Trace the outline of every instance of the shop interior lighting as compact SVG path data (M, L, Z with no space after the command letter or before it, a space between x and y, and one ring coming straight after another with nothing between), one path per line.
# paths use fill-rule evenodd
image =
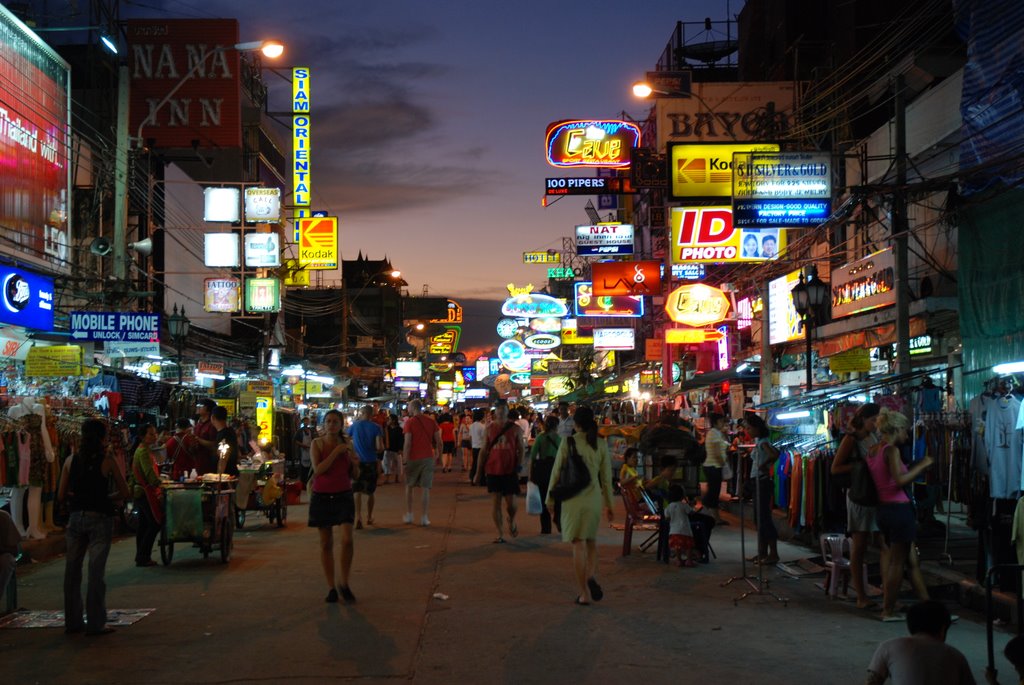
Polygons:
M327 385L332 385L335 381L334 377L314 374L308 374L305 376L305 380L313 382L318 382Z
M305 370L301 367L291 366L293 367L287 367L281 371L281 376L296 377L300 377L305 374Z
M1007 363L996 365L992 367L992 371L997 374L1002 375L1024 372L1024 361L1016 361L1018 362Z
M100 40L104 47L113 54L118 54L118 49L117 44L115 40L112 36L105 34L100 34Z
M737 373L741 373L749 368L749 364L745 362L736 367L736 371Z
M776 419L781 420L797 419L802 418L806 418L810 416L810 410L799 410L797 411L781 413L776 415Z

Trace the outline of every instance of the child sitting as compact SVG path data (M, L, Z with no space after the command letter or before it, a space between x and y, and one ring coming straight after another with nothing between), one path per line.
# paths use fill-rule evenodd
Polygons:
M668 490L668 505L665 509L664 516L669 524L669 535L668 544L670 553L676 556L678 566L693 567L697 565L694 559L694 539L690 523L689 516L694 510L685 499L683 489L680 485L672 484Z
M630 447L625 450L623 457L624 462L619 472L618 482L619 488L623 488L634 487L639 488L642 484L637 471L638 457L638 453L636 447Z

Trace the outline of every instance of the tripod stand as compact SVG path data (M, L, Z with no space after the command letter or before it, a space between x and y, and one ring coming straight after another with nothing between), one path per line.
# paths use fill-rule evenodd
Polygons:
M741 574L730 578L719 585L724 588L736 581L746 583L749 589L733 599L734 606L738 606L738 602L752 595L762 595L769 596L788 607L788 598L781 597L769 589L769 581L764 578L764 564L758 564L758 571L756 576L747 574L747 558L745 548L745 506L743 502L743 491L744 479L742 461L740 459L736 471L737 491L740 497L740 514ZM755 480L754 497L755 512L760 511L761 492ZM758 548L760 551L761 545L759 525L758 530Z

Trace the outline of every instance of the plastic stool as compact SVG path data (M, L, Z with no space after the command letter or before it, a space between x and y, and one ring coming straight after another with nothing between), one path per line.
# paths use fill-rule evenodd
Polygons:
M840 581L842 584L844 597L847 593L852 572L849 558L850 548L850 539L840 534L822 534L819 539L826 572L824 588L830 598L838 597ZM863 570L865 589L867 586L867 571L865 566Z

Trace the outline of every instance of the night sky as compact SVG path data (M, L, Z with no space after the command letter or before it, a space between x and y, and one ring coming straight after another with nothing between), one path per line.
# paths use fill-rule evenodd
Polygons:
M244 3L215 0L208 2L163 2L163 9L138 9L132 14L186 18L238 17L242 41L276 37L288 45L281 66L306 65L312 69L313 204L341 218L341 249L346 260L361 252L373 259L389 257L408 282L410 293L454 297L467 308L464 347L496 343L493 326L497 318L497 304L508 282L544 284L544 267L522 265L522 251L558 248L576 224L589 223L583 209L587 197L564 198L547 209L541 207L544 177L594 174L557 170L544 162L544 136L547 123L565 118L616 118L623 112L642 120L650 106L632 96L629 86L654 66L678 21L725 20L727 2L665 1L622 2L565 0L494 2L398 0L315 0L303 3L251 0ZM285 109L291 96L289 84L270 75L271 109ZM743 3L732 0L727 10L737 15Z

